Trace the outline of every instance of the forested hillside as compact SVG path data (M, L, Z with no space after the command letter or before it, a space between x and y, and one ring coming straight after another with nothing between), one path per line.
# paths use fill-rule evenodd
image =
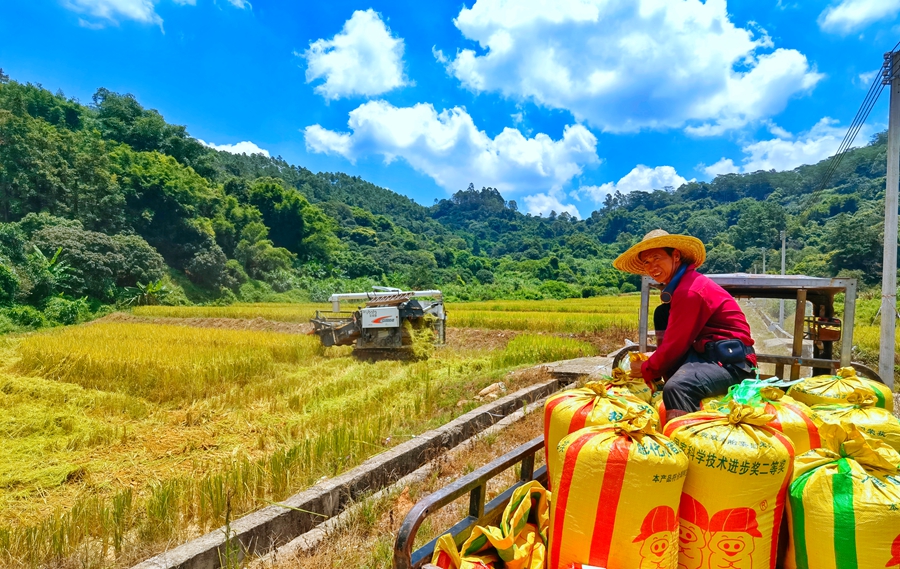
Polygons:
M775 273L780 229L788 229L788 271L816 275L853 274L869 285L879 282L886 142L883 134L847 155L823 191L818 191L827 162L790 171L727 175L677 188L609 196L602 208L583 221L564 214L539 217L524 214L491 187L464 189L428 208L356 177L338 173L315 173L277 158L228 154L204 147L181 126L168 124L157 111L145 109L134 97L99 89L88 106L35 85L3 79L0 85L0 303L6 307L0 327L75 322L114 303L182 303L287 298L323 300L331 292L383 284L405 287L440 286L456 299L580 297L634 290L637 280L612 269L610 260L646 232L657 227L692 234L708 243L708 272L761 271L763 250L768 251L768 270Z

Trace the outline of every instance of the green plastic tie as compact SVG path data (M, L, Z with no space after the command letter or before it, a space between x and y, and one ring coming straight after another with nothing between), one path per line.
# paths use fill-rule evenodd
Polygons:
M786 381L776 377L765 379L760 379L758 369L754 368L758 377L745 379L739 384L734 385L730 387L725 397L720 400L720 404L726 404L730 401L733 400L740 404L753 406L754 407L764 406L768 400L761 395L761 391L765 388L770 387L788 387L797 383L802 380Z

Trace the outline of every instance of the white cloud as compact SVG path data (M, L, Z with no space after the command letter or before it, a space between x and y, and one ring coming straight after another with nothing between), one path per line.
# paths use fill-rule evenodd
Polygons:
M311 42L308 50L298 55L307 59L306 83L324 78L324 82L315 88L315 92L328 99L336 99L355 95L374 96L407 84L403 71L404 41L393 36L377 12L370 9L365 11L355 11L339 33L329 40L321 39Z
M882 72L881 68L867 72L859 73L858 76L858 84L863 88L868 89L871 85L876 76L880 76Z
M469 49L460 50L448 64L448 71L474 92L497 92L514 99L527 99L548 107L568 110L577 118L610 132L636 131L645 128L679 128L686 125L694 127L693 134L713 134L780 113L791 97L811 90L822 77L810 65L805 56L794 49L772 49L772 39L755 25L741 29L729 20L725 0L515 0L478 0L472 8L463 8L454 22L465 37L478 42L484 53Z
M552 211L558 214L565 212L576 218L580 217L578 210L573 204L564 204L552 193L540 193L523 197L527 210L527 214L548 216Z
M153 0L66 0L64 4L68 9L114 24L123 19L133 20L162 26L162 20L155 11ZM81 25L91 28L103 27L101 23L80 20Z
M199 139L197 139L199 143L213 149L234 154L244 154L248 155L259 154L269 157L270 153L266 150L261 148L253 142L248 141L244 141L233 144L224 144L218 145L213 143L209 143Z
M780 138L757 142L743 147L743 152L748 155L743 161L742 172L752 172L760 170L789 170L804 164L813 164L834 154L840 145L847 129L836 127L837 120L826 117L822 119L807 132L793 140L787 140Z
M820 14L818 21L820 28L825 31L841 34L848 34L862 29L875 21L886 19L894 19L900 11L900 0L842 0L836 4L828 7Z
M432 49L432 53L435 58L438 62L443 64L447 64L449 60L448 59L441 50L437 49L437 47L433 45Z
M726 173L739 172L747 173L762 170L790 170L806 164L814 164L833 155L838 149L846 133L846 128L837 126L838 121L829 117L824 117L808 131L790 139L782 137L752 143L744 146L742 150L745 155L741 165L737 166L731 159L723 158L711 166L702 168L707 175L713 176ZM866 142L874 131L874 127L863 126L856 140Z
M721 175L740 172L740 167L736 165L732 159L723 158L708 167L701 167L703 171L707 176L714 177L718 175Z
M117 25L120 20L129 20L158 25L162 29L163 20L155 11L155 6L160 0L63 0L63 5L72 11L89 16L96 20L79 19L79 25L91 29L100 29L109 24ZM246 0L229 0L227 1L238 8L251 7L250 3ZM171 0L176 4L182 6L188 5L195 6L197 0Z
M580 124L566 126L561 139L555 140L542 133L527 138L518 129L506 128L493 139L477 128L471 117L464 109L457 107L438 113L431 104L420 103L410 107L396 107L384 101L370 101L351 111L348 122L350 132L344 133L328 130L318 125L308 126L304 132L308 151L338 155L353 161L362 156L381 155L387 164L401 157L418 171L432 178L439 185L449 191L464 189L470 183L497 188L503 195L554 191L582 172L583 166L599 162L596 152L597 138Z
M664 189L668 187L675 189L688 182L684 177L680 176L673 166L660 166L653 168L640 164L617 182L610 182L597 186L584 186L578 189L578 193L588 196L595 203L603 203L607 195L613 194L617 191L624 194L634 191L652 191L658 189Z

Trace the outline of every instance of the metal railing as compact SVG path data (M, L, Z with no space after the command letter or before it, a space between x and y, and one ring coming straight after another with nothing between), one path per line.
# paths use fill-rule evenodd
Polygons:
M437 537L413 552L413 549L418 529L427 517L464 495L469 493L469 504L468 515L448 530L458 547L469 537L474 526L496 524L516 488L532 480L546 484L547 476L546 465L534 471L535 454L544 448L544 436L539 436L443 488L429 495L415 505L404 520L399 530L394 549L393 569L417 569L431 560L437 540ZM518 481L492 500L486 503L486 493L488 481L517 464L521 464Z

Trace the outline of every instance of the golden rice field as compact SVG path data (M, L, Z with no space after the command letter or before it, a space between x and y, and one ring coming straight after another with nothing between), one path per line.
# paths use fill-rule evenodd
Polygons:
M135 307L132 311L135 316L156 317L191 318L224 318L247 319L261 318L274 321L284 322L307 323L315 314L316 310L330 310L330 304L316 303L273 303L257 304L238 303L226 306L147 306Z
M640 297L632 295L560 301L496 301L447 305L450 327L524 331L500 348L464 343L439 349L425 362L364 362L351 357L349 348L322 349L314 336L252 330L238 330L177 325L178 321L108 321L0 339L0 567L125 568L164 549L223 525L226 515L234 517L283 499L325 476L333 476L416 434L443 423L479 404L471 399L479 389L504 377L512 390L529 381L527 376L509 380L508 370L524 365L596 354L594 346L571 335L592 339L635 333ZM302 324L328 304L240 304L222 307L139 307L133 313L141 317L262 319ZM866 305L857 321L856 342L861 351L878 352L878 330Z
M0 567L124 567L223 524L226 514L234 517L282 499L326 476L334 475L411 436L438 425L480 404L474 401L457 405L519 365L595 354L591 344L568 338L522 334L500 349L439 348L427 362L363 362L349 356L349 348L321 349L313 336L141 323L100 322L7 339L0 346L0 527ZM529 378L506 380L514 390Z
M613 328L636 328L640 296L635 294L615 297L597 297L585 299L527 301L496 301L446 304L449 327L514 330L556 333L592 333L603 332ZM308 322L318 310L330 311L330 304L308 304L237 304L229 306L187 307L150 306L134 308L133 313L137 316L187 318L262 318L270 320L288 322ZM651 309L658 305L658 294L651 297ZM354 303L348 303L346 309L352 309Z

